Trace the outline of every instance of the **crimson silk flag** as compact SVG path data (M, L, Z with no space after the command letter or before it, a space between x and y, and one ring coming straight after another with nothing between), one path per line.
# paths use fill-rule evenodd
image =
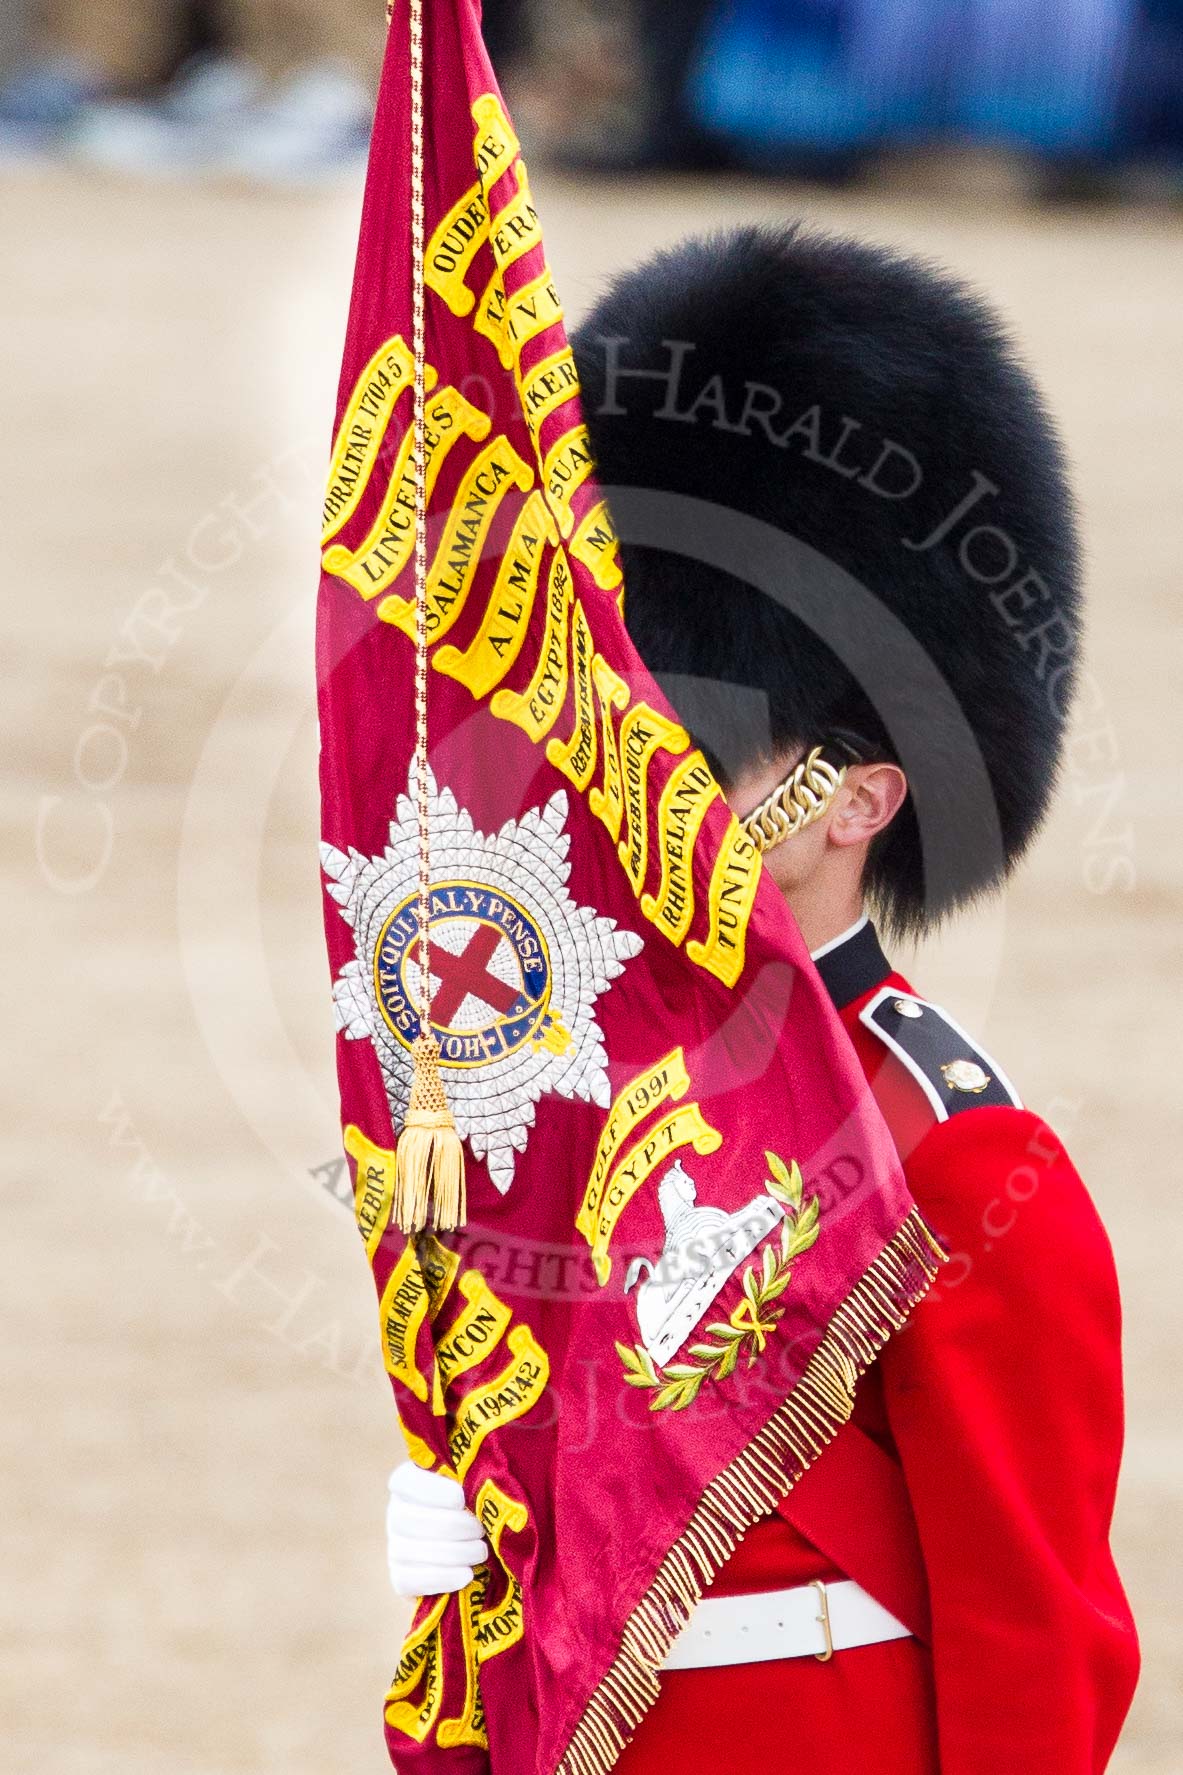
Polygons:
M791 918L694 745L634 652L624 626L617 542L594 474L571 356L522 157L481 40L478 0L425 0L426 405L433 1022L470 1176L467 1228L408 1241L390 1224L396 1138L406 1111L417 1022L410 129L409 16L399 0L391 27L371 156L326 508L318 635L325 887L346 1149L355 1167L357 1215L378 1288L383 1352L412 1459L457 1475L486 1529L491 1559L467 1593L420 1603L385 1705L388 1746L399 1767L533 1775L607 1770L656 1693L656 1673L672 1639L744 1530L774 1505L849 1414L855 1378L926 1288L940 1257L915 1213L887 1135Z

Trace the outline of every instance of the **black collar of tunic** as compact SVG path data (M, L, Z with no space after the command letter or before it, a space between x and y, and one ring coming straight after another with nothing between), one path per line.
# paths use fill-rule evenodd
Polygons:
M868 920L839 945L816 959L815 966L837 1010L842 1010L883 982L892 972L891 966L883 951L873 924Z

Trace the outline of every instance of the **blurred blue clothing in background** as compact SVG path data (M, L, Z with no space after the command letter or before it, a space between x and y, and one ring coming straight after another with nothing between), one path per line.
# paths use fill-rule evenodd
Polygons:
M1108 154L1116 144L1119 93L1137 16L1133 0L1047 0L1034 6L1030 0L976 0L965 8L964 47L951 74L950 123L954 131L976 139L1030 148L1046 154Z
M857 0L734 0L718 8L705 36L693 81L695 100L706 126L760 154L781 149L829 153L864 148L890 137L913 137L931 130L939 94L945 22L955 7L932 0L898 0L892 5L859 4Z
M1178 160L1183 154L1183 0L1142 0L1124 85L1122 107L1122 132L1131 152L1150 159Z
M1121 93L1141 10L1133 0L729 0L714 10L692 78L693 98L703 123L758 160L779 153L857 153L888 144L910 145L949 138L1020 147L1045 155L1108 154L1118 135Z

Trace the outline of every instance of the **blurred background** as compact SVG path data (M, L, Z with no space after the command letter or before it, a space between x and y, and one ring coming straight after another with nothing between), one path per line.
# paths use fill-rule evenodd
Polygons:
M1020 186L1035 200L1179 199L1183 135L1183 4L1168 0L895 0L608 0L487 0L485 15L489 47L537 153L586 174L743 171L843 188L913 171L917 160L960 160L970 153L1006 154ZM348 170L363 156L382 21L382 0L44 0L7 0L0 47L6 70L0 89L0 148L6 160L50 158L142 175L239 176L254 184L303 186Z
M381 1775L380 1711L403 1621L385 1586L384 1476L402 1453L378 1353L373 1299L340 1157L318 870L312 638L319 510L385 6L374 0L5 0L0 20L0 341L6 774L0 806L9 867L1 884L10 1053L2 1075L8 1263L0 1305L4 1339L0 1713L6 1766L45 1775ZM984 288L1007 315L1064 428L1080 495L1091 574L1089 665L1055 819L1008 897L899 961L984 1042L1069 1142L1110 1227L1125 1287L1130 1429L1116 1545L1144 1632L1146 1676L1114 1768L1122 1775L1177 1775L1183 1764L1183 1429L1178 1416L1180 1055L1179 615L1183 178L1183 0L486 0L487 33L531 162L553 268L575 318L614 269L695 227L796 215L939 258Z

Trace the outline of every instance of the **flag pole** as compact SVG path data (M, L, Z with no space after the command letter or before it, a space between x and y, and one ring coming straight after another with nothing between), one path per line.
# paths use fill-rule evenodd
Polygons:
M444 1231L462 1225L466 1217L466 1190L463 1148L440 1076L440 1048L433 1032L430 949L431 891L430 815L428 769L427 501L425 404L426 398L425 233L423 0L408 0L410 42L412 331L413 381L412 445L415 513L414 580L415 610L415 763L418 840L417 936L419 984L419 1031L412 1045L413 1073L408 1112L396 1149L395 1216L402 1231L416 1234L430 1223Z

